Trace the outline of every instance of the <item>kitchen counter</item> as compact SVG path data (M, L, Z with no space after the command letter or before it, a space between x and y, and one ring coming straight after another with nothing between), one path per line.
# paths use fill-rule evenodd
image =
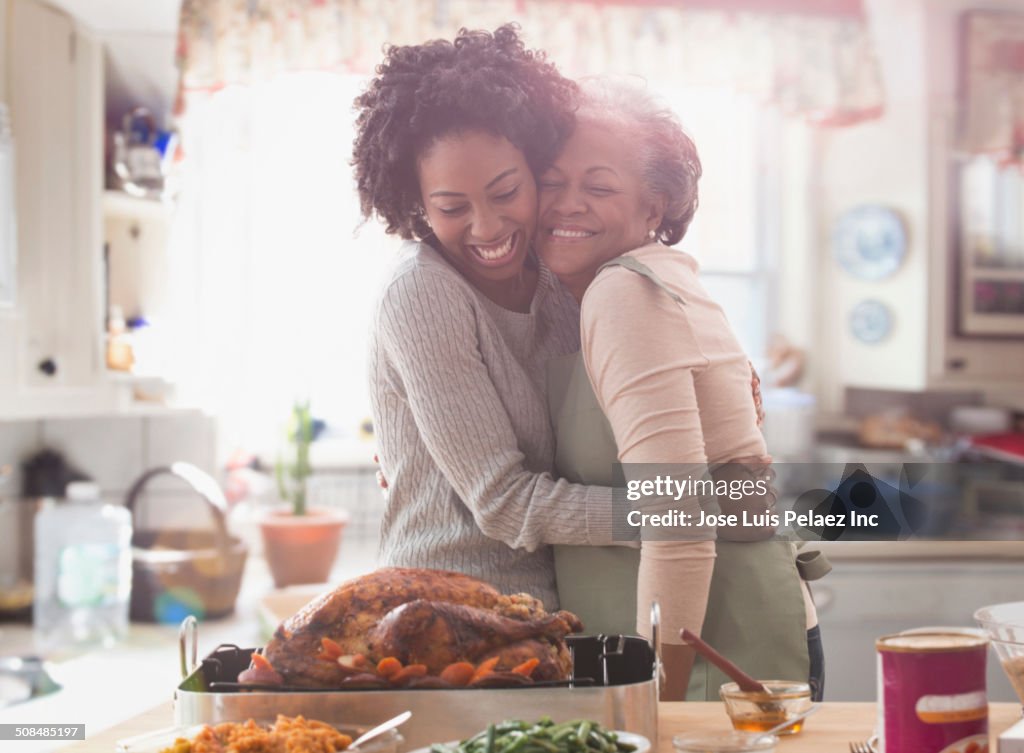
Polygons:
M785 738L779 748L786 753L828 753L832 751L847 751L850 741L861 741L869 737L876 721L876 707L874 703L824 703L821 711L807 722L807 728L797 736ZM656 753L673 753L672 736L683 733L724 731L728 728L726 715L720 702L704 703L662 703L659 707L659 742ZM171 703L165 703L149 710L110 730L61 748L65 753L113 753L117 740L154 731L170 725L173 716ZM990 728L992 735L990 750L995 751L995 737L1021 718L1021 705L1016 703L990 704Z
M856 561L959 560L1011 561L1024 559L1024 541L916 541L869 541L807 542L807 549L824 551L832 562L847 561Z

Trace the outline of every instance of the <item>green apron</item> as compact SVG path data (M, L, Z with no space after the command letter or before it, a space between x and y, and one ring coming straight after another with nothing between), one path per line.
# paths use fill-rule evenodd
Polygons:
M745 543L718 541L706 615L701 634L704 639L752 676L763 679L806 679L809 673L805 609L793 543L783 539ZM612 486L612 468L618 457L614 434L596 398L579 352L550 361L547 371L549 408L556 435L556 468L561 476L576 483ZM636 633L635 618L639 549L626 546L561 546L554 547L556 578L561 607L579 615L588 633ZM697 656L691 675L687 700L718 700L719 685L730 680L718 669ZM644 275L682 304L677 295L666 288L645 265L630 257L619 257L604 266L620 265Z

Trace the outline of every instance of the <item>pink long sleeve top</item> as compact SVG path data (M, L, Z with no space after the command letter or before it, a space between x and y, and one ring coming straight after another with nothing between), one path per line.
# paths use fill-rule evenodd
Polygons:
M685 253L656 243L629 252L686 303L680 304L648 278L619 266L605 268L588 288L581 303L581 333L584 362L599 401L612 427L622 463L708 464L756 456L767 458L767 449L757 421L757 409L751 386L751 367L720 306L707 293L699 281L696 259ZM637 604L649 604L656 598L662 605L666 639L675 643L681 626L698 632L703 620L714 555L714 542L645 542L642 548ZM648 609L638 608L638 631L649 632ZM680 583L690 584L695 598L680 599Z

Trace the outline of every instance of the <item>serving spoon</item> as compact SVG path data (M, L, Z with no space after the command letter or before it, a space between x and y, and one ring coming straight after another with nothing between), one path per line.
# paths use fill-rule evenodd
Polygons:
M412 716L412 712L408 710L374 727L360 736L348 746L347 750L352 750L386 732L399 726L407 721Z
M764 693L768 692L764 685L747 674L691 631L684 628L680 633L680 637L713 664L737 683L742 692L759 692Z

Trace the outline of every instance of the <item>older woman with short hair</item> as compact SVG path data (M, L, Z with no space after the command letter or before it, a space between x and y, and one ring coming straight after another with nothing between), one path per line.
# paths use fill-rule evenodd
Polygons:
M586 80L574 134L550 169L542 175L537 247L542 259L581 303L582 366L564 358L551 371L551 408L556 427L558 471L579 483L608 483L611 464L686 464L691 468L725 465L730 469L767 466L770 461L759 424L752 370L722 311L699 283L695 258L670 246L682 240L697 208L701 165L694 145L672 113L635 84L619 80ZM774 531L719 528L717 541L643 541L639 556L611 547L556 546L556 569L562 606L578 613L591 630L621 619L621 603L599 587L607 575L618 583L636 580L637 628L649 634L649 604L656 599L662 604L669 697L681 697L692 656L679 639L680 628L693 629L755 677L794 679L810 676L820 696L821 658L814 608L798 574L791 543L780 540L744 541L773 535ZM716 697L721 677L712 667L698 662L690 678L690 698ZM743 503L768 506L775 500L767 496Z

